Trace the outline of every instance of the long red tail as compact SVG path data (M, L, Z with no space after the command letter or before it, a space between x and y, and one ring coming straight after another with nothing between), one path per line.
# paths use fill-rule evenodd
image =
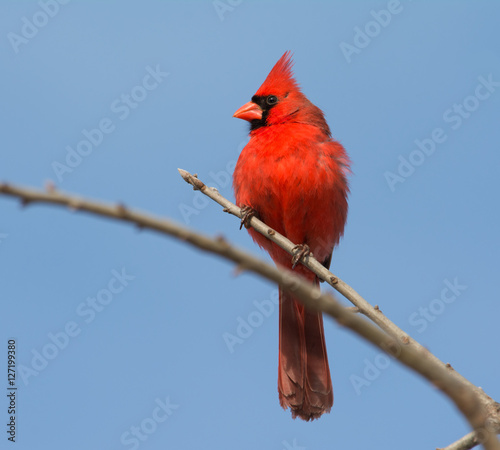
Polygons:
M319 418L324 412L329 412L333 404L333 392L324 336L323 321L321 313L309 312L289 294L280 289L280 317L278 387L280 403L284 409L290 408L293 418L299 417L307 421ZM319 285L317 277L315 282Z

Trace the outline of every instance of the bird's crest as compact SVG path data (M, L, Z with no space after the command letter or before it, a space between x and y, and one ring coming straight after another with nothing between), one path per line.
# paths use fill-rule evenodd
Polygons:
M293 66L292 55L291 51L286 51L274 66L261 86L256 93L256 95L265 95L274 94L276 95L285 94L291 91L300 91L299 85L293 77L292 66Z

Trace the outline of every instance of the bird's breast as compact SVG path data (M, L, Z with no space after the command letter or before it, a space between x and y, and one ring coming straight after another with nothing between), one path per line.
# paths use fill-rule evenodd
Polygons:
M293 221L303 228L322 229L330 227L333 234L339 234L339 224L345 219L334 216L346 207L346 183L339 157L344 154L342 146L329 138L315 127L299 127L283 126L280 133L280 127L269 127L261 132L252 135L251 139L240 155L234 174L234 184L237 204L250 206L256 210L264 222L281 233L287 234L286 224Z

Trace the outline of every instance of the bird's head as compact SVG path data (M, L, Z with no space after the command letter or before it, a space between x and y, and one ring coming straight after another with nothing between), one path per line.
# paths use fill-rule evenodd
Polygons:
M275 65L265 80L250 101L237 110L233 116L250 122L251 131L267 126L286 123L303 123L318 126L330 136L330 131L321 110L311 103L301 91L299 86L293 76L291 53L287 50Z

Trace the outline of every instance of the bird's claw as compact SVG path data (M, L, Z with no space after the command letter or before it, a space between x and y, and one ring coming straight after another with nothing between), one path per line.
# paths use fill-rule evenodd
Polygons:
M246 229L250 228L250 221L252 217L258 217L257 211L251 207L249 206L244 205L241 207L241 211L242 217L241 215L240 231L244 225Z
M313 256L308 245L306 244L298 244L300 245L296 245L293 249L294 254L292 258L292 269L294 269L299 262L305 258L309 256Z

